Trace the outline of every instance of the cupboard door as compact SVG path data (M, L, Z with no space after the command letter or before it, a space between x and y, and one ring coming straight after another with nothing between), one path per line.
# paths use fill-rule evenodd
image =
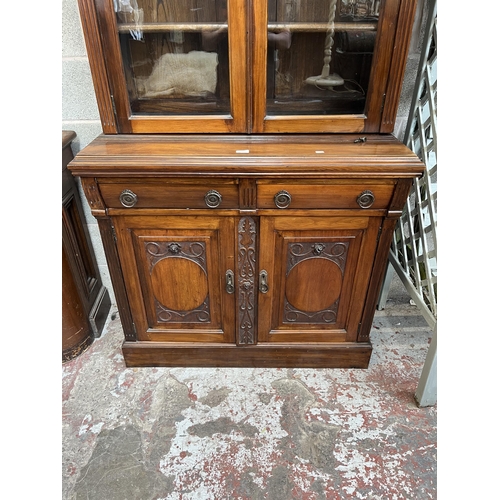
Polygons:
M131 310L137 333L138 340L182 342L235 342L234 291L226 287L226 271L234 272L234 223L231 217L200 217L125 216L116 218L115 225L118 249Z
M255 23L253 53L253 132L291 133L310 132L389 132L393 129L383 130L384 103L388 104L389 113L394 119L400 91L416 0L384 0L380 1L352 0L254 0L253 7Z
M246 0L174 0L167 2L160 0L79 0L81 13L90 12L94 2L97 15L95 22L91 23L89 14L83 16L88 52L102 50L106 68L105 74L98 62L90 59L96 91L106 93L102 85L104 78L109 80L109 96L103 95L99 100L111 99L116 115L116 133L161 133L246 132L246 83L247 79L246 56ZM103 45L98 48L99 31Z
M259 268L259 284L267 284L267 291L261 287L259 295L259 342L355 342L375 254L378 231L382 220L377 217L261 217Z

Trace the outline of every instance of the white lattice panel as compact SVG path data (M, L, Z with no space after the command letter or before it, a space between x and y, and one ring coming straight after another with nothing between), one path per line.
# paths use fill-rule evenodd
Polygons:
M426 164L426 170L422 178L415 180L403 214L398 223L394 236L390 257L391 263L429 323L434 328L436 324L437 314L437 45L437 21L436 2L431 0L417 80L404 141L421 159Z

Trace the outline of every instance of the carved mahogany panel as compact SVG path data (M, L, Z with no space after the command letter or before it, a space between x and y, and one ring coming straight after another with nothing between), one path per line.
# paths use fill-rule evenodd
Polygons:
M206 263L206 243L202 241L143 241L145 253L149 266L151 285L154 298L156 317L157 322L201 323L210 322L209 290Z
M293 324L301 323L336 324L339 304L339 299L342 289L346 259L349 247L349 241L338 242L324 241L320 242L317 240L309 243L299 242L287 243L287 267L285 283L283 322Z
M359 313L351 314L353 301L359 302L358 290L369 274L373 259L373 246L367 244L375 229L369 218L319 217L266 217L261 219L259 260L261 268L268 272L269 293L259 295L259 342L344 342L356 336L360 318Z
M238 344L255 344L257 339L256 332L256 295L257 291L256 284L257 277L256 264L256 253L257 227L256 220L251 217L243 217L239 220L238 227L238 262L237 279L238 301L237 328L237 338Z
M207 259L211 259L209 247L215 234L209 234L202 238L193 239L190 235L169 234L150 236L141 231L133 232L136 257L139 268L149 328L162 328L162 325L172 325L177 327L207 325L220 328L220 315L210 309L209 276L213 283L217 283L215 276L210 276L216 270L209 268Z
M233 225L230 218L194 217L156 217L124 216L117 218L117 243L125 270L127 291L138 334L139 340L171 341L234 342L234 311L234 296L226 291L224 279L228 263L234 262L234 240Z

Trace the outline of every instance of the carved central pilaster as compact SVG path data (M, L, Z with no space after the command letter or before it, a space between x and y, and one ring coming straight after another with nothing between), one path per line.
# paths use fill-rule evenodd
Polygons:
M237 341L239 345L256 344L256 304L257 296L256 292L257 288L256 263L256 246L257 228L255 220L250 217L242 217L239 222L238 227L238 262L237 279L238 301L237 330Z

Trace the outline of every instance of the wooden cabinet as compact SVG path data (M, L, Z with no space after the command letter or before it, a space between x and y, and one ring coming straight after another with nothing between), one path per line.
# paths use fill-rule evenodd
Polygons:
M99 272L95 255L85 221L84 213L75 179L67 168L68 163L73 159L71 144L77 134L72 131L62 131L62 358L63 362L71 360L80 354L91 345L95 338L100 337L111 306L111 301L108 290L103 286Z
M369 334L394 226L407 198L412 179L423 172L423 163L408 149L388 134L393 130L417 0L192 0L167 2L163 0L78 0L87 48L104 134L83 149L71 163L72 174L80 176L92 211L99 224L125 336L123 350L127 366L248 366L367 367L370 357Z
M82 21L104 134L126 133L389 133L393 130L417 0L193 0L183 1L143 0L79 0Z
M371 350L369 334L393 230L409 192L413 177L421 174L423 166L417 157L390 135L372 135L362 141L355 134L311 135L206 136L202 135L102 135L79 153L70 166L74 175L80 175L89 204L100 225L125 336L123 350L127 366L247 366L368 367Z

